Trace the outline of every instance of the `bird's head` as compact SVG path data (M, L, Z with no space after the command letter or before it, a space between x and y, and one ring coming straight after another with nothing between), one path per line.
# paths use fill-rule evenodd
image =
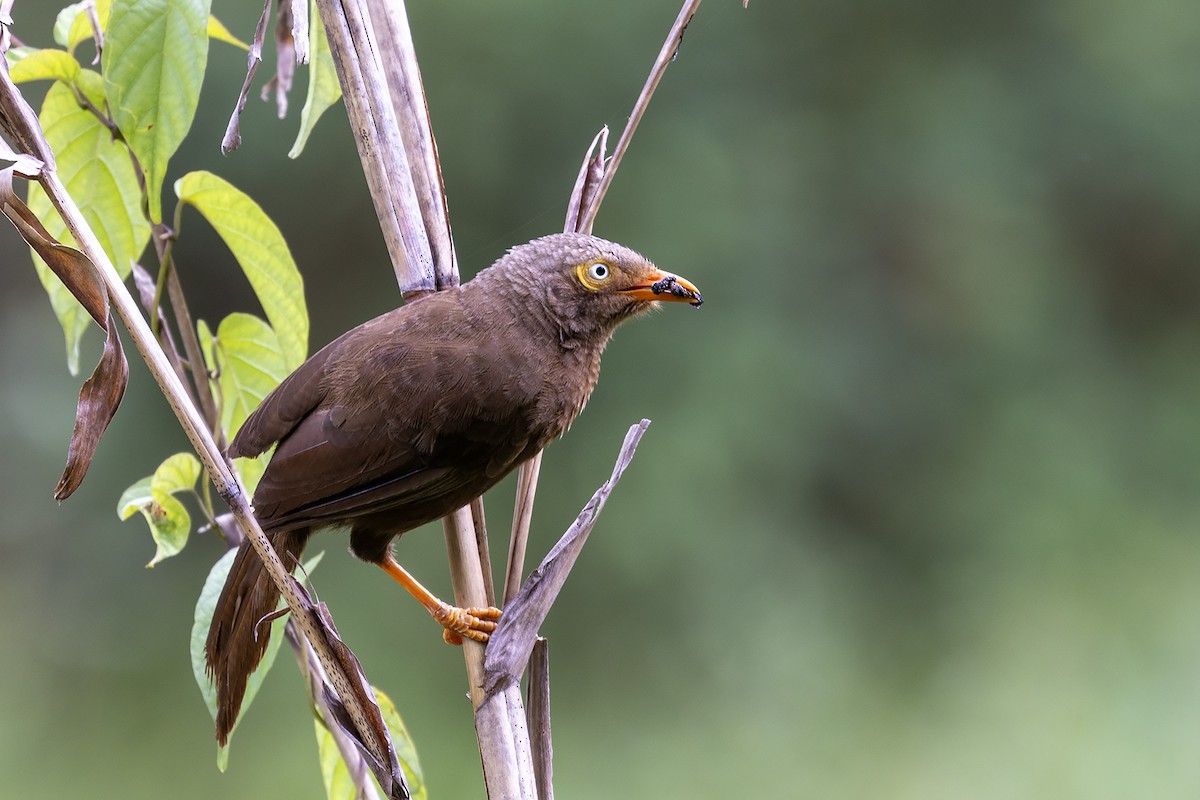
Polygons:
M507 255L478 277L501 278L523 297L536 300L536 307L557 330L562 341L587 341L603 344L622 321L654 308L661 302L686 302L698 308L703 302L700 292L686 279L660 270L641 255L621 245L585 234L565 233L543 237L511 249Z

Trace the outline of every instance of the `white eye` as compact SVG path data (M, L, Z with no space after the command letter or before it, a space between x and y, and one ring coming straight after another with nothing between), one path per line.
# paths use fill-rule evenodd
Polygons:
M610 275L610 269L608 265L602 262L598 262L591 265L588 269L588 274L590 278L596 281L604 281L608 279Z

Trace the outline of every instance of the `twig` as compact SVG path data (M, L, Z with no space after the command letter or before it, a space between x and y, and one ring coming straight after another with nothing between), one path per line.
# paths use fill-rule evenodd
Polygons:
M506 606L519 590L524 573L524 565L535 497L542 456L541 450L537 454L521 465L518 474L512 529L510 538L503 596L503 602Z
M615 147L613 157L598 188L595 198L582 215L580 228L590 230L600 206L641 119L664 73L676 54L686 28L702 0L686 0L678 15L654 64L624 129Z
M345 733L328 701L328 681L325 671L311 646L299 631L293 620L288 620L285 629L285 637L292 648L298 664L305 678L314 707L322 722L333 737L357 791L356 799L367 800L380 800L376 785L370 778L370 766L351 740Z

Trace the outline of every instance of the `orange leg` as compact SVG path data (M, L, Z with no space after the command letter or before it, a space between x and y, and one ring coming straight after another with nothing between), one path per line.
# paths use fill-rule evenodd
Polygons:
M424 606L444 629L443 638L448 644L461 645L463 636L485 643L494 629L502 611L494 607L482 608L461 608L447 604L431 593L389 554L379 565L386 572Z

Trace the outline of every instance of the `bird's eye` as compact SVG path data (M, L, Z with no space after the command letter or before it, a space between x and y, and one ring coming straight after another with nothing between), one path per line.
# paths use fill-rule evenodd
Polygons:
M607 264L600 262L592 264L588 269L588 276L595 281L600 282L607 280L610 275L610 269Z

